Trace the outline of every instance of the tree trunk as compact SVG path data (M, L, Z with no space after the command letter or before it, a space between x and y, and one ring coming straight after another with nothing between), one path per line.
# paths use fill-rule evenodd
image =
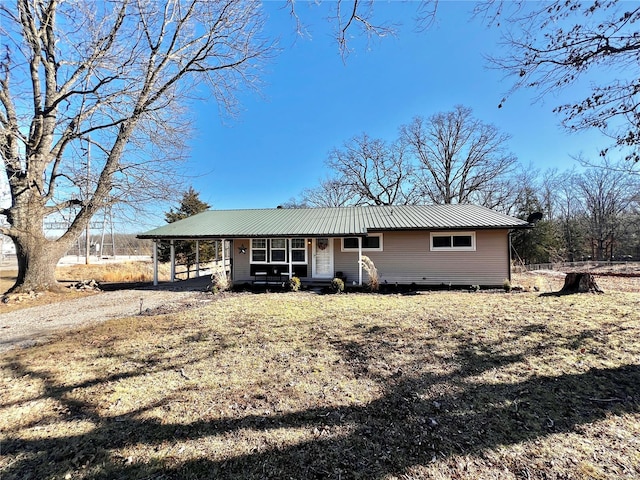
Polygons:
M16 246L16 253L18 264L18 270L17 281L9 292L48 291L55 291L61 289L55 277L55 272L58 261L67 249L68 245L66 245L59 240L50 240L45 237L40 226L39 233L36 228L24 235L11 236Z
M559 293L561 294L584 293L604 293L597 284L592 274L581 272L575 272L573 273L568 273L565 278L564 286Z

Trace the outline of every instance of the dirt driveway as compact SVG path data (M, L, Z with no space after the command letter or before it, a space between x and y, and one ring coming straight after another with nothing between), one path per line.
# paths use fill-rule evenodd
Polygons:
M102 322L112 318L173 311L200 305L212 301L212 295L204 292L210 277L199 278L173 284L167 283L156 287L150 286L132 289L123 289L103 292L71 300L21 309L0 314L0 353L15 348L21 348L47 341L60 331L77 328L94 323Z

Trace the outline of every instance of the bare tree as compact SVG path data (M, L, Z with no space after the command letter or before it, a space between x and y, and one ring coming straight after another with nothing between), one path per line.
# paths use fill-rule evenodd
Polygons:
M348 1L336 0L327 2L330 6L328 19L334 28L333 36L338 46L340 54L344 60L352 51L350 34L355 30L358 36L363 36L369 41L375 38L381 38L395 35L398 25L388 21L375 21L374 0L352 0ZM287 5L291 16L295 21L298 34L303 35L306 29L299 13L295 0L287 0ZM426 19L435 14L435 7L430 9L425 6L418 9L421 21L426 23ZM310 6L316 6L323 2L319 1L309 3Z
M413 178L413 169L406 154L406 147L400 142L389 144L379 139L372 139L365 133L344 143L341 149L335 148L330 152L327 164L334 171L336 180L332 181L331 188L338 188L343 191L341 200L352 199L352 204L364 204L385 205L414 203L416 199Z
M302 204L309 207L340 207L355 204L358 200L358 196L350 187L348 183L338 178L327 178L320 181L319 187L305 189L302 194Z
M96 211L115 201L143 201L165 193L166 175L174 169L187 123L183 111L202 82L223 108L233 110L235 89L253 86L260 63L269 53L273 45L260 37L263 19L259 5L251 1L151 0L126 0L73 2L62 0L18 0L12 5L0 3L0 18L6 47L0 60L0 149L11 192L11 206L0 213L6 215L10 225L0 230L15 241L19 268L15 290L56 288L54 269L59 258L77 238ZM53 215L63 215L70 220L68 227L57 240L44 237L43 222Z
M589 95L558 106L553 110L563 116L562 125L571 130L596 128L611 136L619 146L632 148L628 158L639 161L640 133L640 36L636 25L640 22L640 7L637 2L558 0L548 3L518 1L510 2L492 0L479 5L476 12L487 16L489 23L504 29L505 54L491 59L493 65L511 74L515 79L512 91L521 88L533 88L539 90L541 96L563 89L570 89L583 80L590 88Z
M554 195L546 196L546 200L551 206L550 211L553 211L553 220L558 224L564 247L564 259L571 261L579 261L585 254L586 231L585 218L585 206L575 182L578 174L573 170L549 173L543 180Z
M516 156L507 151L508 135L499 132L495 126L481 122L473 117L471 109L457 105L453 111L435 114L427 119L416 117L410 124L402 126L400 130L403 143L407 144L418 162L421 173L421 186L425 196L435 203L441 204L462 203L483 203L482 199L492 199L489 193L494 191L498 182L506 178L517 162Z
M640 186L637 177L627 175L613 165L609 165L605 160L605 165L601 168L592 168L575 177L575 184L584 204L588 228L589 241L593 258L599 260L610 260L613 256L622 224L622 215L626 212L630 212Z

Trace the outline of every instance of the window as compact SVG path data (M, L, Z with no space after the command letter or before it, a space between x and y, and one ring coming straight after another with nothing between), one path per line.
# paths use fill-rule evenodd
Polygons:
M269 239L261 238L261 239L251 239L251 256L250 254L251 263L280 263L278 264L288 263L288 258L287 254L288 246L288 239L280 238ZM307 264L307 246L306 239L302 238L291 239L291 257L292 263L303 264Z
M292 263L302 263L307 264L307 259L306 257L307 253L306 240L298 238L299 239L291 239L291 247Z
M372 234L366 237L362 237L362 251L383 251L383 246L382 233L378 234ZM358 237L347 237L342 239L342 251L358 251Z
M461 251L476 251L475 238L475 232L457 232L455 233L431 233L431 251L441 251L450 250Z
M286 239L271 239L271 263L286 262Z
M267 239L251 239L251 263L267 263Z

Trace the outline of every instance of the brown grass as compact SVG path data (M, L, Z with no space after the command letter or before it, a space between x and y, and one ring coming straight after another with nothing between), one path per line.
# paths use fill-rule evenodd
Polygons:
M23 478L188 478L547 479L635 479L640 477L640 294L625 292L548 297L533 294L437 292L411 296L358 294L327 296L303 293L222 295L207 307L162 316L124 318L62 336L56 342L1 356L0 427L3 436L0 463L3 480Z
M101 283L125 283L148 282L153 281L153 266L151 262L135 261L128 262L95 264L84 265L84 264L61 266L56 269L56 279L64 284L79 282L85 280L94 280ZM2 270L0 277L0 292L5 293L13 286L17 277L17 270ZM168 280L170 275L170 267L166 264L159 264L159 279L162 281Z
M123 262L119 263L95 264L85 265L81 264L58 267L56 271L56 277L59 283L64 286L70 286L82 281L94 280L100 284L117 283L153 282L153 268L151 262ZM43 292L33 296L21 294L7 297L8 303L0 303L0 314L13 310L48 304L67 300L96 293L92 291L77 291L73 289L54 292ZM13 286L17 277L17 271L3 270L0 279L0 291L3 295ZM159 264L159 281L167 281L170 276L170 266L165 264Z
M17 270L0 270L0 292L5 293L14 285L17 278Z
M122 283L151 282L153 279L153 264L149 262L133 262L128 262L84 265L82 264L60 267L56 269L56 276L59 281L69 281L94 280L101 283ZM168 280L170 275L170 266L163 264L159 264L159 276L160 280Z

